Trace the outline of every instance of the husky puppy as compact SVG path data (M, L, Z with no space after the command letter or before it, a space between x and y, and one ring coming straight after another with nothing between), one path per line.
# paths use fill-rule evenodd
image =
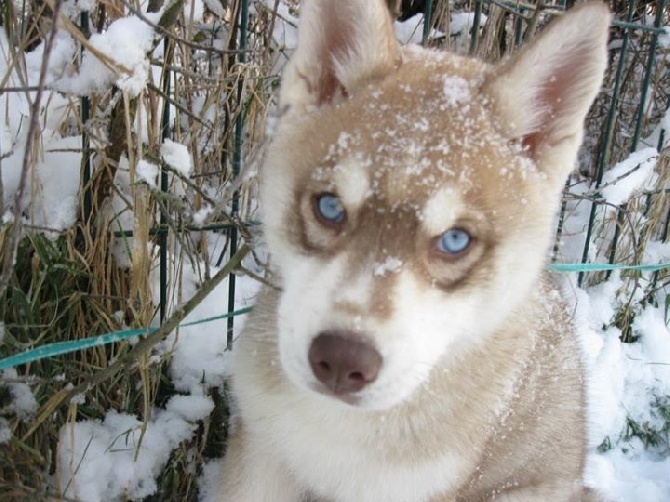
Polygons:
M236 409L216 499L235 502L325 501L329 502L500 501L553 502L591 500L582 480L585 455L585 405L583 371L570 316L544 270L564 181L573 169L587 111L600 87L605 65L610 14L604 4L589 1L559 18L516 55L496 65L448 53L398 45L384 0L303 0L297 48L283 75L281 97L283 114L261 174L260 196L267 240L279 289L264 290L234 349L232 387Z

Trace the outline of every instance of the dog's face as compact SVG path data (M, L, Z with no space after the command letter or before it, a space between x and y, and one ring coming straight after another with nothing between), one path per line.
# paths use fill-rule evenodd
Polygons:
M366 11L347 20L328 11L332 2L314 0L306 6L301 26L301 44L284 78L283 103L288 109L280 124L262 175L261 194L267 239L282 286L278 332L282 368L295 384L363 408L387 409L409 398L435 368L446 371L461 351L483 341L522 303L533 287L545 261L562 182L573 163L581 133L581 122L595 91L605 62L578 61L570 61L570 80L582 72L572 65L590 63L588 91L564 91L565 81L552 84L562 67L549 70L543 83L524 76L524 59L497 69L475 60L413 48L401 51L389 37L389 21L382 2L346 1L340 8ZM528 95L529 110L515 110L508 86ZM359 25L359 16L367 16L379 30ZM331 22L345 23L345 27L315 26ZM324 62L336 45L331 66ZM355 43L342 39L346 33Z
M438 360L484 338L526 294L544 259L558 194L519 143L504 138L496 125L499 121L488 105L489 98L481 92L484 68L481 64L433 53L419 52L404 56L403 65L393 77L368 86L338 105L319 108L304 116L288 117L277 137L264 182L266 221L278 221L268 231L268 239L282 279L279 336L283 367L298 383L319 389L306 355L313 339L323 331L357 332L376 347L384 361L376 381L356 394L360 406L387 407L406 398L425 379ZM469 69L467 77L453 76L461 64ZM435 59L427 72L424 64L427 57Z

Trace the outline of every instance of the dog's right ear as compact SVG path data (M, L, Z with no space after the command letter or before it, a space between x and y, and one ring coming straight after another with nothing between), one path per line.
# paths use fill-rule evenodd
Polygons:
M393 26L387 6L383 0L305 0L301 8L297 47L283 74L280 99L282 109L331 103L355 92L356 87L367 81L384 76L400 62L400 50L394 34Z
M548 168L547 175L554 179L557 185L562 187L566 177L572 169L582 137L584 120L591 104L599 92L607 62L607 43L611 17L608 7L598 0L584 2L553 22L529 45L521 49L519 53L498 66L485 83L484 91L491 96L501 119L499 123L504 134L511 138L520 140L537 163Z

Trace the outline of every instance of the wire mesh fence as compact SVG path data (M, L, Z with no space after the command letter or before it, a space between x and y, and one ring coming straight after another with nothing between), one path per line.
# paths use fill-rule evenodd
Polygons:
M589 205L588 227L581 234L583 241L581 255L562 255L560 246L555 247L557 260L639 265L644 261L645 239L652 237L666 239L668 226L666 163L664 152L666 133L663 120L670 103L665 65L668 50L665 44L667 17L666 0L639 3L632 1L615 2L612 7L617 16L612 26L613 42L610 48L610 64L604 88L588 119L585 147L580 158L579 175L572 180L574 186L588 186L588 194L566 188L566 199L558 232L559 240L563 230L562 221L571 202L579 201ZM249 136L245 119L252 99L259 98L264 105L268 102L268 95L276 83L278 66L268 67L268 53L285 49L281 40L273 40L267 29L277 22L279 3L264 2L249 18L249 0L234 2L230 9L227 62L234 81L228 84L227 91L230 95L221 118L224 124L219 141L218 166L214 165L209 173L197 172L193 176L202 185L216 172L221 184L221 173L237 176L250 146L258 136ZM463 11L470 13L468 52L493 61L512 53L554 15L569 6L566 2L550 3L491 2L487 1L457 2L449 9L446 2L428 0L424 2L389 2L389 7L401 17L421 10L432 22L423 24L423 43L449 49L451 45L451 14L458 16ZM600 191L605 172L637 151L649 147L657 150L656 171L659 175L654 186L637 192L631 201L612 205ZM189 103L179 103L180 92L171 90L171 79L163 79L162 138L180 138L180 127L175 126L188 109ZM188 226L183 230L225 231L233 254L238 242L238 225L228 222L239 217L241 193L234 191L224 222L200 227ZM148 231L159 236L161 282L160 291L167 292L168 260L166 252L170 231L183 232L178 228L169 228L169 204L161 210L159 224ZM211 74L221 70L219 59L211 54L200 60L198 72ZM161 172L161 192L169 193L169 167ZM85 195L84 218L89 218L91 211L89 190L83 189ZM88 97L81 98L82 122L87 123ZM234 276L231 276L228 310L234 309ZM167 298L164 293L159 302L161 320L165 318ZM170 100L180 104L172 122L170 115ZM90 165L82 176L83 188L90 183ZM116 237L132 237L132 230L125 229L115 232ZM86 30L88 13L82 13L82 30ZM646 220L643 234L639 235L641 218ZM183 60L163 62L182 65ZM255 126L260 117L250 117ZM580 272L579 284L587 278ZM227 336L232 337L232 319ZM641 164L633 164L629 167L634 171ZM599 281L602 274L587 280ZM219 27L210 27L210 32L215 33ZM245 65L253 74L244 73ZM91 151L87 143L83 152ZM212 51L201 46L202 52Z

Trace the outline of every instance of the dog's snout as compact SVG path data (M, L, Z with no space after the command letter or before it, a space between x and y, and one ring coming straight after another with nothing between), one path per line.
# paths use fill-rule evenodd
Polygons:
M360 390L365 386L375 381L382 364L382 357L372 344L363 340L356 333L345 331L326 331L321 333L312 341L308 355L310 365L313 372L319 381L326 385L328 389L337 395L343 395L353 393Z

